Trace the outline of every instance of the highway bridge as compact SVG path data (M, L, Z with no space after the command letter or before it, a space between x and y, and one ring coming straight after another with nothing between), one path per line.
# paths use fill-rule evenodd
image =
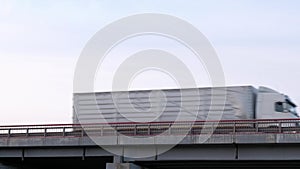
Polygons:
M175 122L130 123L92 124L61 124L0 126L0 168L104 168L111 169L118 168L123 169L160 168L255 168L259 167L270 168L299 168L300 164L300 120L296 119L280 119L276 120L254 120L232 121L217 121ZM132 155L137 153L141 150L147 152L154 152L153 156L145 158L133 158ZM163 147L171 145L175 145L178 138L183 138L182 141L167 152L161 153L158 151ZM104 147L108 147L119 151L121 155L116 155L107 151ZM92 137L101 138L101 147L93 141ZM208 139L203 141L200 136L208 136ZM128 138L138 138L134 140ZM143 138L147 138L146 142Z

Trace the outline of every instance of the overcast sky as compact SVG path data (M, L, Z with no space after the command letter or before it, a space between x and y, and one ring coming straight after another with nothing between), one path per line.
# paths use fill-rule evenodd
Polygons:
M0 124L65 123L71 122L72 110L73 75L77 59L88 40L99 30L106 25L120 18L134 14L149 12L168 14L184 19L198 28L209 40L214 47L222 64L226 80L226 85L241 85L268 86L290 96L296 103L300 103L300 93L298 89L300 82L300 73L299 69L300 57L300 0L212 0L208 1L192 0L140 0L132 1L128 0L116 1L108 0L104 1L86 0L79 1L67 0L55 1L45 0L41 1L37 0L18 1L14 0L0 0L0 75L1 79L0 88ZM149 36L141 39L130 40L115 48L111 55L112 60L117 63L117 56L125 57L138 49L155 48L161 48L179 54L192 70L200 75L196 78L198 86L207 86L209 83L201 68L197 68L188 54L183 56L184 49L170 39ZM161 73L149 71L133 80L132 88L161 87L165 88L177 86L172 79ZM109 83L101 81L96 83L96 90L110 90ZM109 81L112 67L107 61L105 72Z

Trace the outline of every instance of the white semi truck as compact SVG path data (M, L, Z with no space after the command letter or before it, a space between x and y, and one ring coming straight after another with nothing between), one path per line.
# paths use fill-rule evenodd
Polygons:
M106 122L110 123L127 122L153 122L172 121L176 120L180 112L186 113L189 117L182 116L181 120L185 121L190 119L190 115L194 117L194 120L200 121L207 120L208 116L210 120L240 120L263 119L290 119L299 117L296 111L296 104L292 102L288 96L266 87L255 88L251 86L234 86L230 87L198 88L176 89L148 90L126 91L106 92L74 93L73 100L73 119L74 123L93 123Z

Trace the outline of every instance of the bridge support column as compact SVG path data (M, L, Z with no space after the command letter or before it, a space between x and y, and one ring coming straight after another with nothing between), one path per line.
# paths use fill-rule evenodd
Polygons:
M131 163L124 163L123 157L119 156L114 156L113 163L107 163L106 165L106 169L143 169L139 166Z
M107 163L106 165L106 169L141 169L143 168L139 166L131 163Z

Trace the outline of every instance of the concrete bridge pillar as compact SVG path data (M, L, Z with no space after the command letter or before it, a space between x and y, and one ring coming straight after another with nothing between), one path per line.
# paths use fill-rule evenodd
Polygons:
M131 163L124 163L123 157L119 156L114 156L113 163L107 163L106 165L106 169L141 169L143 168L139 166Z
M106 165L106 169L141 169L143 168L139 166L131 163L107 163Z

